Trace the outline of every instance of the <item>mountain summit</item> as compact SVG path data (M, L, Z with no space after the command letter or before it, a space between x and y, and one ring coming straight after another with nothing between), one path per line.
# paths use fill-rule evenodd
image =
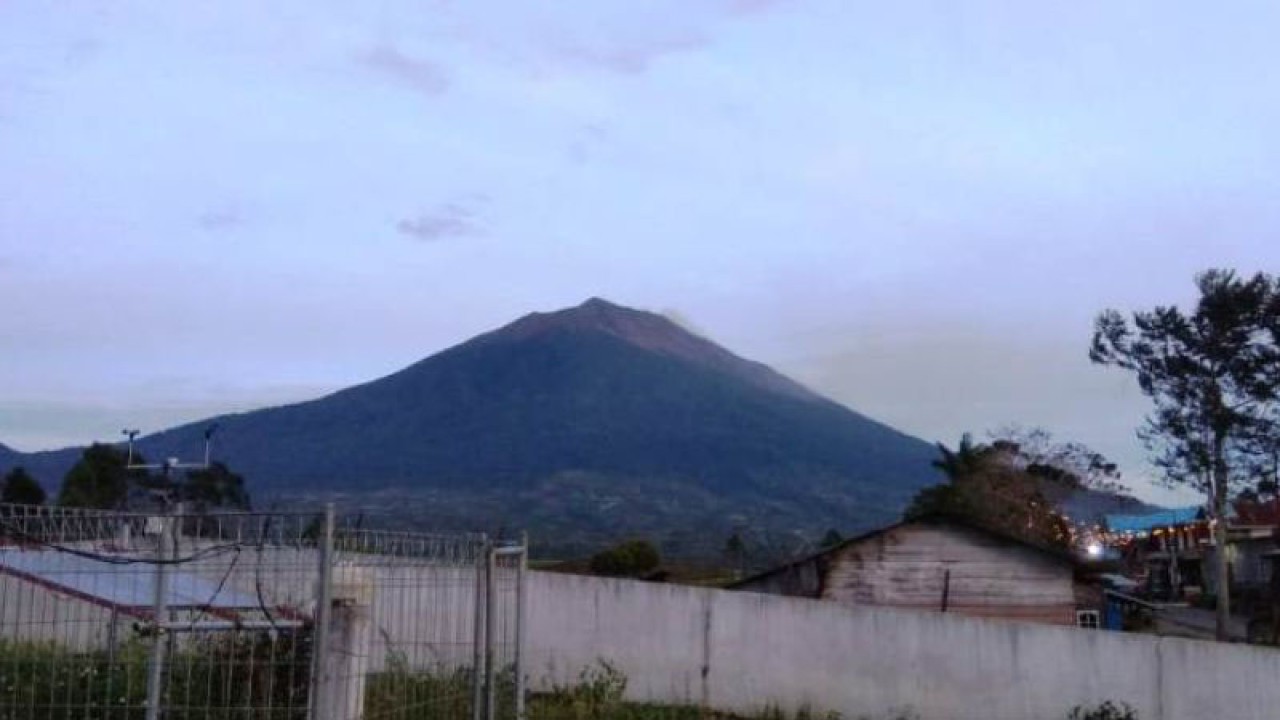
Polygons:
M748 361L662 316L593 298L573 308L530 315L427 358L389 376L312 401L204 420L140 439L139 448L150 457L185 456L200 451L202 429L213 420L220 424L216 455L245 476L256 497L310 497L338 493L364 506L388 509L441 528L525 527L544 545L583 546L626 535L643 535L718 550L730 532L742 528L780 534L815 536L831 527L853 530L895 519L916 490L939 479L930 466L934 448L822 397L760 363ZM28 465L51 486L79 451L44 453Z
M548 313L531 313L500 329L477 338L472 342L516 342L534 337L557 333L597 333L611 336L637 348L689 362L714 371L723 372L762 388L804 399L821 400L819 396L763 364L746 360L695 334L662 315L620 306L596 296L575 307Z

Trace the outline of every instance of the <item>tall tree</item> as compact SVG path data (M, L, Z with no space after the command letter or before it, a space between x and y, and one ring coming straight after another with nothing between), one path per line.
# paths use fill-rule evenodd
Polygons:
M42 486L22 467L17 466L4 476L3 487L0 491L0 502L15 504L40 505L46 501L46 493Z
M57 500L59 506L105 509L118 509L126 506L131 486L145 481L147 475L145 471L129 469L127 456L123 451L111 445L95 443L83 451L81 458L65 476ZM139 464L144 461L135 451L134 462Z
M1258 462L1260 451L1275 439L1274 408L1280 371L1280 283L1263 272L1245 279L1228 270L1210 270L1195 277L1200 297L1190 313L1170 305L1133 313L1131 319L1112 309L1098 315L1089 355L1093 362L1135 372L1139 385L1155 406L1139 433L1170 484L1189 485L1204 493L1215 528L1215 574L1217 590L1217 638L1227 640L1230 611L1229 575L1226 558L1227 504L1232 486L1245 483Z
M1055 547L1066 547L1070 541L1070 529L1066 521L1056 512L1041 490L1039 478L1025 469L1009 446L978 444L967 433L954 451L939 443L940 457L933 463L947 475L948 482L921 490L903 515L908 519L920 519L937 516L957 518L991 530L1023 539L1036 544Z

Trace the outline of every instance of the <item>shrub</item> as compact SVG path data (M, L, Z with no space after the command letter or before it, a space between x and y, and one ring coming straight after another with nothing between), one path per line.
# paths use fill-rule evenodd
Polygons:
M631 540L591 557L590 568L593 573L608 576L628 576L633 577L643 575L656 569L660 563L659 553L652 543L644 540Z
M1068 720L1138 720L1138 716L1135 710L1125 702L1116 703L1108 700L1096 706L1075 706L1068 716Z

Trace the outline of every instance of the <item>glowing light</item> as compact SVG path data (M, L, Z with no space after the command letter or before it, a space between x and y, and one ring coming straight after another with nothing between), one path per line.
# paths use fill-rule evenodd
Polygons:
M1089 557L1096 558L1101 557L1104 549L1101 543L1095 541L1088 544L1086 548L1086 551Z

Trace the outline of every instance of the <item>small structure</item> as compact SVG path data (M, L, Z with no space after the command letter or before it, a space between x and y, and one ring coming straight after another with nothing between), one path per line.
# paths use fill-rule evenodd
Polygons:
M1041 547L958 519L940 518L898 523L849 540L810 556L740 581L730 589L823 599L854 604L896 607L1062 625L1101 626L1099 593L1093 593L1075 579L1080 562L1068 552Z

